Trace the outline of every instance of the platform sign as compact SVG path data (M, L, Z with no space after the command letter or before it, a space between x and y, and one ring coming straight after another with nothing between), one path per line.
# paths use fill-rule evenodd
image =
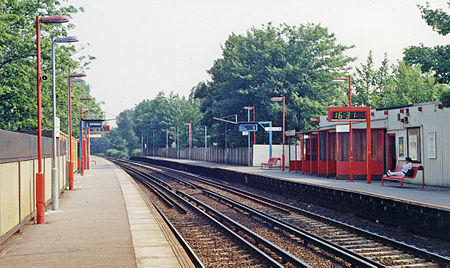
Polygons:
M329 107L328 112L328 121L334 122L338 122L340 121L344 122L355 121L365 121L369 116L370 118L370 108L368 107Z
M257 123L248 123L246 124L240 124L239 127L239 131L242 132L254 132L258 131L258 127Z
M89 134L89 138L101 138L101 134Z
M291 137L295 136L295 129L291 130L289 130L285 131L285 135L289 137Z
M102 130L103 128L103 120L83 120L84 124L84 128L87 129L93 129Z
M104 125L103 124L102 129L98 130L100 129L91 129L90 133L96 134L103 133L109 133L110 131L110 126L108 125Z
M282 131L282 127L265 127L265 131Z

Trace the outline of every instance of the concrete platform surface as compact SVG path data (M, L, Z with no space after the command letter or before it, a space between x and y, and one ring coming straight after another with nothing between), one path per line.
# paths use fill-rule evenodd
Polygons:
M180 267L179 258L172 248L173 238L168 238L167 231L161 230L161 223L154 217L154 213L149 208L136 188L130 177L126 173L110 162L100 158L92 157L97 162L82 176L76 175L74 190L65 192L60 199L60 211L54 211L47 207L46 218L46 224L37 225L32 222L25 225L20 232L12 237L0 246L0 267L153 267Z
M227 165L209 162L184 159L177 159L157 157L148 157L159 160L179 162L184 164L202 166L212 168L218 168L270 177L275 178L296 181L307 184L323 186L336 189L352 191L393 199L425 205L433 207L437 207L450 210L450 188L430 186L425 185L424 189L421 188L421 173L415 179L419 184L407 183L411 180L406 179L403 188L400 187L400 182L394 181L385 181L383 187L380 180L372 180L371 185L364 180L357 180L353 182L346 180L338 180L334 178L329 178L307 175L300 172L289 172L287 168L283 171L279 169L274 169L270 170L257 167Z

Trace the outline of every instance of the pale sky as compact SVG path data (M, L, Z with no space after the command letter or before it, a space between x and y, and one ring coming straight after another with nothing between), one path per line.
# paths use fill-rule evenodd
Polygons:
M102 107L108 118L134 106L145 99L153 99L159 91L187 96L192 88L200 81L210 80L206 71L212 67L214 60L221 57L221 47L231 33L242 34L254 26L258 28L270 21L277 27L280 23L295 25L310 23L319 23L337 36L337 43L356 46L346 54L358 58L356 66L365 61L371 49L378 65L386 52L391 63L402 58L403 48L422 43L426 46L450 43L450 37L443 37L432 31L422 18L416 4L426 4L424 0L238 0L69 0L71 5L84 7L86 12L77 14L71 22L76 25L76 29L70 31L69 35L76 35L84 45L89 44L82 53L92 55L97 58L90 66L85 80L91 85L91 93L97 100L106 102ZM448 12L446 0L431 0L431 8L442 8Z

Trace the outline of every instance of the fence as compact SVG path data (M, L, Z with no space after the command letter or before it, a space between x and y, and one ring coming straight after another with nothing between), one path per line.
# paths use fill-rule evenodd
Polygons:
M191 150L188 148L183 148L179 149L173 148L161 148L155 149L155 156L184 159L188 159L205 161L219 163L224 163L238 165L248 165L249 158L249 151L247 147L240 147L236 148L192 148ZM250 150L250 163L252 163L253 154L252 151L254 150ZM149 150L149 155L153 155L153 150Z

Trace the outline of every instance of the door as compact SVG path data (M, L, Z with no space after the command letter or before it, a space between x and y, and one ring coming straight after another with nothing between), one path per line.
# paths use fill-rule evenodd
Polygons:
M391 170L395 170L396 166L396 151L395 138L395 134L387 134L387 169Z

